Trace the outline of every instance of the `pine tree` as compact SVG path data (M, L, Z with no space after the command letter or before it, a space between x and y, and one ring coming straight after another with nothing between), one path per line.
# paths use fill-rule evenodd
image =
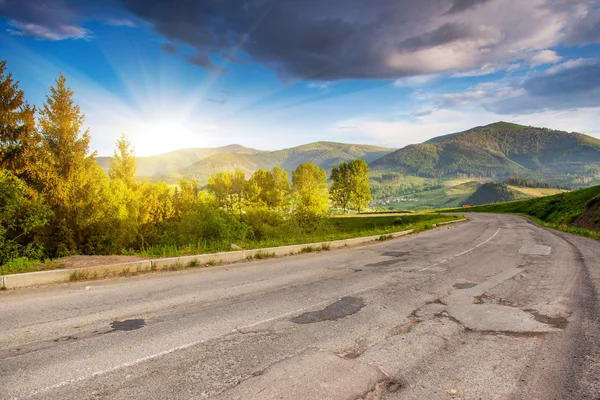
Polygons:
M72 177L73 173L94 163L96 152L89 154L90 140L89 129L81 133L85 116L73 99L74 92L66 85L66 79L61 73L54 86L50 86L51 94L46 96L46 102L41 110L39 123L46 157L45 161L50 169L49 173L60 180L67 181Z
M42 141L40 149L40 164L43 180L41 188L45 198L54 212L54 220L48 233L48 248L53 255L64 255L79 252L91 253L95 251L95 246L92 242L99 243L103 233L95 230L105 213L108 200L109 179L95 162L95 152L89 153L90 135L88 130L81 132L84 120L84 116L73 99L74 92L67 86L65 77L61 74L47 96L40 114L39 124Z
M0 61L0 168L10 170L31 185L35 179L36 152L40 141L40 137L35 128L35 108L29 105L24 99L24 92L18 88L18 83L13 80L11 72L5 75L6 67L6 61Z
M137 185L135 180L136 168L136 163L135 152L130 143L126 138L124 134L117 141L115 150L109 166L109 177L112 179L118 179L122 181L131 189L135 189Z

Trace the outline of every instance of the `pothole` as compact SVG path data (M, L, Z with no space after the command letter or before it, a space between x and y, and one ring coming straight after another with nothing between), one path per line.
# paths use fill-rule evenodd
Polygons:
M390 266L395 264L399 262L399 260L395 259L389 259L391 260L386 260L378 262L365 265L365 267L381 267Z
M453 286L454 288L459 289L466 289L471 288L477 285L478 284L474 283L465 282L463 283L455 283Z
M317 311L307 312L291 319L292 322L299 324L306 324L320 322L328 320L331 321L339 319L356 313L362 309L366 304L364 300L360 298L347 296L321 310Z
M147 325L146 324L144 319L128 319L130 320L118 321L114 321L110 324L111 328L115 331L131 331L139 329Z
M390 251L391 252L386 252L382 254L383 256L394 257L402 257L406 256L410 254L410 252L406 252Z
M530 309L526 309L526 311L532 314L535 320L542 323L547 324L559 329L565 329L568 324L568 319L561 316L557 317L553 317L541 314L535 310Z

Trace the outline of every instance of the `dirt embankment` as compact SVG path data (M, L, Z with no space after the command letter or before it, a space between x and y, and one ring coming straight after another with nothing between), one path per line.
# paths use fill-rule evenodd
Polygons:
M41 264L39 267L40 270L61 268L59 269L72 269L89 267L101 265L109 265L148 259L146 258L135 256L116 255L96 256L77 255L60 258L47 263ZM53 268L48 268L49 265Z
M583 228L595 231L600 232L600 197L596 197L588 203L586 211L580 215L570 224L572 227Z

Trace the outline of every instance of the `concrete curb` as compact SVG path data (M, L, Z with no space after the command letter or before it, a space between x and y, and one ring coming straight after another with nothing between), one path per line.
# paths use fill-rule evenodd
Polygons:
M142 260L131 262L75 269L62 269L0 276L3 288L10 289L70 281L74 275L78 277L77 280L101 278L112 276L125 276L136 273L183 269L194 264L200 265L204 264L229 263L255 258L258 253L270 257L282 256L300 253L304 248L311 247L317 250L326 245L331 249L354 246L375 241L384 235L370 236L325 242L313 243L267 248L205 254L178 257ZM388 234L395 238L411 234L414 230L409 230ZM458 220L441 223L433 226L438 226L462 222L467 220Z

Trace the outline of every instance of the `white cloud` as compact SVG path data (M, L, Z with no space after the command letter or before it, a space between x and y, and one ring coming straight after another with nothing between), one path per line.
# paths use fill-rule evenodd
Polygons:
M500 68L496 66L489 64L485 64L480 67L475 69L455 73L451 76L459 78L464 77L475 77L487 75L492 74L498 72Z
M534 54L531 58L531 66L534 67L541 65L548 64L554 64L562 60L564 58L560 56L554 51L550 50L543 50Z
M440 76L437 74L429 74L425 75L419 75L403 78L398 79L393 82L392 86L397 88L402 87L412 87L421 86L429 83L437 79Z
M562 71L586 65L589 65L597 63L597 60L591 59L579 58L577 59L572 59L562 63L549 68L545 72L546 75L554 75Z
M84 39L89 38L91 32L81 26L65 24L53 29L51 29L45 26L33 23L24 23L12 20L8 23L19 30L9 30L10 35L25 36L32 36L44 40Z
M320 82L310 82L305 86L310 89L314 89L318 90L322 93L327 93L332 90L331 89L333 85L332 82L328 81L324 81Z
M134 22L132 20L124 18L108 18L105 22L109 25L127 27L134 27L136 26Z

